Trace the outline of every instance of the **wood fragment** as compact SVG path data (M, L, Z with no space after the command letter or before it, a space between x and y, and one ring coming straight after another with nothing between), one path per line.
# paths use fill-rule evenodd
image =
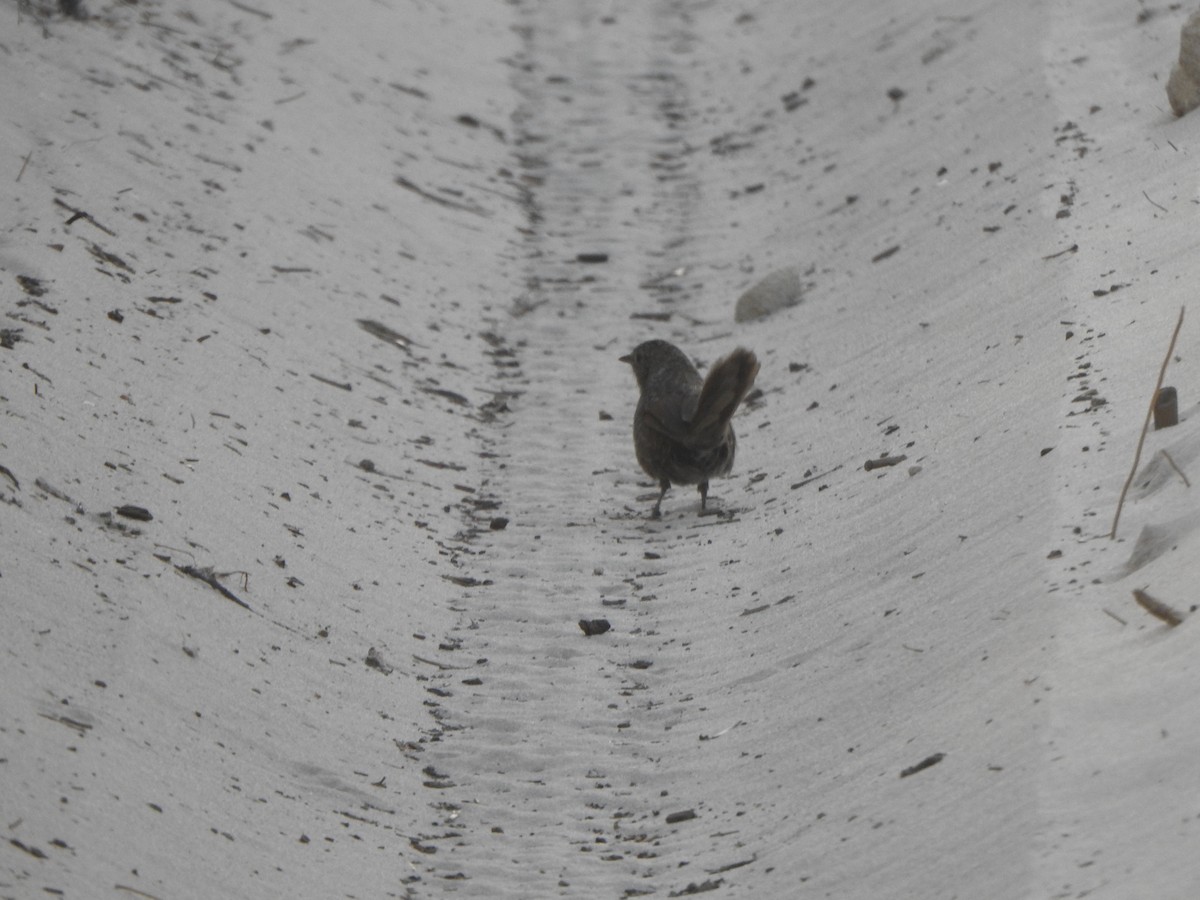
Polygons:
M220 583L215 574L211 568L201 568L190 565L174 565L174 568L182 574L204 582L223 596L240 606L249 611L253 611L251 607Z
M877 468L889 467L894 466L907 459L906 455L901 454L894 456L886 456L879 458L867 460L863 467L867 471L871 471Z
M1178 424L1178 397L1177 388L1170 386L1165 386L1157 393L1154 404L1154 422L1156 430L1174 426Z
M696 814L693 808L668 814L665 819L666 824L674 824L696 818Z
M397 175L394 179L394 183L403 188L412 192L425 199L445 207L485 216L489 215L487 210L472 204L456 201L424 189L405 177Z
M38 859L47 859L47 854L38 847L27 845L15 838L9 838L10 845Z
M442 574L442 578L460 587L471 588L485 586L489 586L493 584L492 579L479 579L469 576L463 576Z
M269 20L274 17L271 13L261 10L239 2L236 0L229 0L230 4L237 9L242 11L259 17L265 20Z
M58 198L55 198L54 203L58 206L72 213L72 218L68 220L67 224L70 224L80 219L84 219L97 228L112 237L118 237L115 233L102 225L89 213L71 206Z
M33 150L31 149L23 159L23 163L15 180L16 182L20 182L23 175L24 174L32 156Z
M824 478L843 467L841 463L832 468L823 472L811 476L791 485L789 489L794 490L807 485L813 482Z
M1059 252L1041 257L1044 260L1051 260L1070 253L1074 253L1078 251L1078 244L1072 244L1072 245Z
M1176 627L1183 622L1183 616L1170 606L1152 597L1143 590L1134 588L1133 595L1138 604L1149 613L1172 627Z
M445 389L429 387L422 387L423 391L429 394L443 398L459 406L471 406L470 399L459 393Z
M68 503L74 504L74 500L68 495L55 487L40 477L35 479L35 486L51 496Z
M945 753L939 752L930 755L916 764L901 771L899 775L900 778L905 778L931 767L941 762L945 757Z
M134 270L121 257L102 248L97 244L93 243L88 249L93 257L103 264L111 265L123 271L134 274Z
M352 385L348 383L334 381L314 373L310 373L310 377L320 382L328 385L348 392L352 391Z
M414 654L413 659L417 662L424 664L433 666L441 670L461 670L471 668L468 666L445 664Z
M707 874L714 875L740 868L757 862L757 854L754 854L752 857L723 865L717 868L705 870Z
M115 890L123 891L138 897L145 898L148 900L161 900L158 896L140 890L136 888L120 884L117 884L113 886Z
M403 334L380 322L368 319L357 319L357 323L364 331L382 341L393 344L411 355L411 346L421 346Z
M1135 476L1153 412L1179 334L1183 324L1186 307L1181 307L1180 314L1161 366L1154 390L1152 394L1135 453L1133 463L1120 495L1110 534L1110 540L1116 538L1120 516L1126 496Z
M62 724L75 731L82 736L94 727L91 724L82 722L63 715L39 713L40 717Z

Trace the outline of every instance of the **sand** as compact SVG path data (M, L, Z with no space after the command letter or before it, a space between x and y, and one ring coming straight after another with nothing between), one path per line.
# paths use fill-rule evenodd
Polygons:
M1179 393L1179 425L1149 434L1114 537L1109 534L1168 342L1200 272L1194 249L1198 118L1171 116L1164 89L1187 10L1118 4L793 3L417 3L283 5L200 0L186 5L92 2L79 20L34 1L0 9L4 109L0 140L0 536L0 798L0 897L468 897L1193 898L1198 884L1200 713L1193 617L1200 577L1200 435L1194 354L1200 309L1185 317L1165 378ZM701 517L694 489L672 489L658 521L647 518L656 490L634 462L629 428L637 390L619 356L650 336L675 341L703 367L742 344L763 361L756 391L735 419L740 456ZM763 280L790 288L781 310L735 322L736 299ZM1174 628L1139 607L1137 588L1183 615Z

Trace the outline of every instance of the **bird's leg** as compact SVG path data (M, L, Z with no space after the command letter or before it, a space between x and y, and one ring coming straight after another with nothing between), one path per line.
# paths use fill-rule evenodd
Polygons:
M651 513L651 518L655 519L660 518L661 514L660 506L665 494L671 485L669 480L664 478L660 482L661 490Z
M698 488L701 498L701 512L703 513L705 509L709 483L706 479L698 484Z

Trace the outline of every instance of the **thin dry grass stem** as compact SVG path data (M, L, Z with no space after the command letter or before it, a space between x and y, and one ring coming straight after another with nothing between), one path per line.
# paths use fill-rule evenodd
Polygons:
M1128 491L1135 476L1158 394L1161 388L1169 362L1173 353L1176 341L1183 323L1186 307L1181 307L1179 317L1159 372L1155 388L1151 395L1150 402L1138 443L1131 469L1122 489L1109 537L1115 539L1122 508Z
M1186 475L1175 462L1171 456L1166 450L1162 450L1161 453L1175 472L1179 475L1186 487L1190 488L1191 485L1189 480Z
M1117 615L1117 614L1106 608L1104 608L1103 611L1104 612L1123 626L1126 626L1127 624L1126 620Z

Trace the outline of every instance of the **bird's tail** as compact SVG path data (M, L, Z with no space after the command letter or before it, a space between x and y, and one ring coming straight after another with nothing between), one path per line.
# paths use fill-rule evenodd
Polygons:
M697 445L720 442L724 437L725 428L739 405L751 389L759 369L759 364L754 353L743 348L738 348L713 365L705 378L691 423L692 434Z

